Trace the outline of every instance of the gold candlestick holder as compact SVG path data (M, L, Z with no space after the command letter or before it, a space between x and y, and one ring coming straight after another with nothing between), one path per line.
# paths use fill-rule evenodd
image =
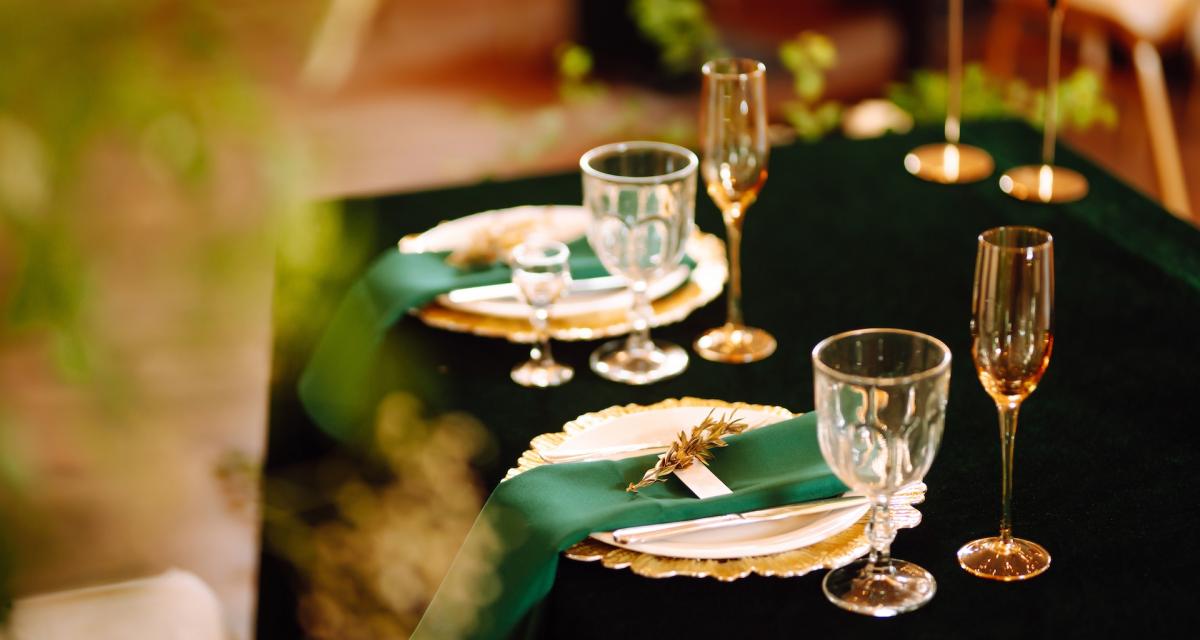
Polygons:
M1050 17L1048 73L1043 124L1042 161L1040 165L1026 165L1015 167L1005 172L998 181L1002 192L1020 200L1048 203L1062 203L1080 200L1087 195L1089 188L1088 180L1077 171L1054 164L1058 114L1057 109L1062 25L1065 11L1065 2L1050 0Z
M909 152L904 159L904 167L913 175L924 180L944 184L958 184L975 182L990 176L994 169L994 163L990 155L982 149L960 143L962 88L962 0L949 0L948 30L949 34L948 66L947 116L945 122L945 142L922 145Z

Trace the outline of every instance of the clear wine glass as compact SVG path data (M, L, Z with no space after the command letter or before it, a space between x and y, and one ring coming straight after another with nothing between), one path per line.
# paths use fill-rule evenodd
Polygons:
M510 255L513 282L517 285L521 297L531 308L531 323L537 335L537 339L531 350L529 360L518 365L511 371L511 378L519 385L533 387L547 387L560 385L572 380L574 370L569 366L556 362L551 352L548 324L552 305L560 298L570 284L569 248L561 242L537 239L527 241L514 248Z
M1043 121L1042 161L1040 165L1023 165L1008 170L1000 177L999 186L1003 192L1020 200L1056 203L1076 201L1086 196L1089 189L1089 183L1083 175L1071 169L1055 164L1056 131L1058 116L1058 92L1060 65L1061 36L1066 0L1048 0L1050 25L1048 39L1048 67L1044 106Z
M700 140L703 160L701 168L708 193L723 214L729 258L729 275L727 295L727 317L724 325L708 330L695 341L694 350L706 360L729 363L746 363L761 360L771 355L776 349L776 339L763 329L746 326L743 320L740 257L741 239L746 210L754 203L767 178L767 168L770 149L767 136L767 109L764 64L755 59L714 59L703 65Z
M910 173L924 180L945 184L958 184L975 182L993 174L994 162L987 152L977 147L960 143L962 100L963 16L963 0L949 0L948 31L948 65L947 112L944 128L945 142L922 145L909 152L904 159L904 166Z
M975 273L971 330L973 342L972 351L977 371L984 388L996 403L1000 418L1002 473L1002 511L999 535L970 542L958 551L959 564L967 571L977 576L1004 581L1022 580L1043 573L1050 565L1050 554L1038 544L1013 537L1011 511L1014 443L1020 404L1034 391L1048 365L1053 346L1054 286L1053 239L1047 231L1031 227L1001 227L986 231L979 236Z
M920 333L896 329L866 329L837 334L819 343L812 352L819 443L823 456L835 475L847 486L866 495L872 503L872 517L866 529L871 548L868 556L826 574L822 586L830 602L851 612L886 618L927 604L936 591L936 581L928 571L912 563L890 557L890 545L896 534L888 509L892 496L903 487L921 480L930 467L942 437L950 373L951 352L941 341Z
M580 162L583 178L584 203L593 216L588 231L589 243L608 271L625 279L633 296L630 318L633 329L627 338L608 342L595 351L590 358L591 368L600 376L610 380L631 384L647 384L679 374L687 367L687 353L677 345L649 339L649 330L653 312L647 289L650 282L676 268L682 260L693 226L698 159L694 153L682 147L665 143L637 141L616 143L595 148L584 154Z

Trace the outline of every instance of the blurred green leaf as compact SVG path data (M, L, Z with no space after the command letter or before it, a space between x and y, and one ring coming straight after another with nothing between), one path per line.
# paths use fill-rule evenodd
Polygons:
M797 96L803 100L808 101L813 101L819 98L824 91L825 86L824 75L819 70L808 68L803 68L796 71L794 77L794 89Z
M1045 90L1033 90L1021 79L1002 79L989 75L980 64L968 64L964 69L962 92L962 118L967 119L987 119L1020 117L1039 127L1042 121L1045 101ZM1103 81L1093 71L1080 68L1059 83L1058 119L1064 128L1086 129L1098 124L1110 128L1116 125L1117 108L1104 94ZM892 84L887 91L887 98L911 115L919 123L938 123L946 117L947 77L943 72L921 69L913 72L908 82Z
M561 98L569 102L580 102L594 99L605 94L607 88L601 83L589 78L593 67L593 56L587 48L572 42L565 42L556 48L555 56L559 79L558 91Z
M583 79L590 74L593 67L593 59L589 50L575 42L568 42L560 47L557 58L559 75L564 79L578 81Z
M790 71L794 71L800 68L807 66L807 58L806 53L801 45L794 40L790 40L784 42L779 49L778 55L784 67Z
M704 60L719 56L722 51L717 30L710 20L706 8L700 0L632 0L629 7L630 15L642 34L659 48L660 62L665 70L674 74L680 74L697 71Z
M831 39L824 35L816 32L806 31L800 35L804 48L808 51L808 57L816 67L823 69L830 69L836 64L837 58L836 48Z
M836 48L831 39L824 35L813 31L805 31L779 45L778 56L783 66L793 76L793 90L797 98L782 105L784 116L799 138L808 141L819 139L840 125L842 106L834 101L819 102L826 89L826 72L836 64L837 56Z

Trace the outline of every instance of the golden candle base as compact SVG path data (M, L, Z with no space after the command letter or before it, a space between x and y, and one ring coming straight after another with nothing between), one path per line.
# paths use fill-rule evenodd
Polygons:
M944 143L934 143L920 146L909 152L904 159L904 166L913 175L924 180L944 184L961 184L979 181L991 175L994 169L994 164L990 155L982 149L968 145Z
M1061 166L1042 164L1044 165L1026 165L1013 168L1005 172L998 181L1002 191L1011 196L1020 200L1048 203L1060 203L1078 201L1087 195L1089 188L1087 178L1075 171Z
M1006 582L1023 580L1037 576L1049 569L1051 558L1046 549L1031 541L1015 538L1005 541L997 536L973 541L962 547L957 554L960 565L966 571L978 577Z
M766 358L773 354L777 345L776 340L764 330L740 325L726 324L706 332L695 341L693 348L700 357L710 361L735 364L755 362Z

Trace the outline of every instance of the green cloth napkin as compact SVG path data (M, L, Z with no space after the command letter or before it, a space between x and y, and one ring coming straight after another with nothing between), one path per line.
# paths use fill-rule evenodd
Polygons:
M541 466L502 482L491 495L412 638L416 640L473 639L503 638L511 634L528 612L549 592L555 577L558 554L592 532L745 511L830 497L847 491L824 463L817 440L814 412L729 438L729 446L718 450L710 466L734 493L700 501L676 477L634 493L623 490L629 482L637 480L657 459L653 455L614 461L601 461Z
M303 407L321 428L340 441L353 441L365 433L381 398L395 386L380 360L380 348L390 327L410 310L425 305L439 295L454 289L508 282L511 278L511 269L501 262L481 269L463 270L445 263L446 252L410 253L389 250L377 258L346 294L299 379L298 391ZM608 274L583 237L570 243L570 265L574 278L590 278Z

